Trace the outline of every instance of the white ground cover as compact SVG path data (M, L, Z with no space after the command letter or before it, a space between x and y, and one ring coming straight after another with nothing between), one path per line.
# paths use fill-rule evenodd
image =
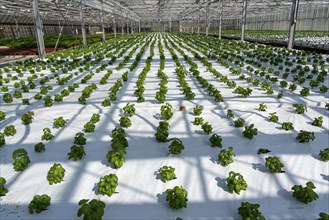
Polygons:
M55 103L51 108L43 107L42 100L27 107L22 105L16 98L12 104L6 104L1 101L0 108L7 114L6 120L0 123L0 132L6 125L14 125L18 133L13 137L6 137L6 145L0 148L0 175L7 180L6 187L9 191L1 200L0 215L2 219L75 219L80 199L100 199L106 203L105 213L102 219L174 219L178 217L185 219L241 219L236 210L243 201L260 204L260 210L267 219L317 219L320 212L329 212L329 168L328 163L321 161L318 156L319 151L329 146L329 126L328 111L323 107L328 100L328 93L324 94L312 92L311 96L303 98L296 92L288 92L280 100L255 87L251 96L247 98L240 97L206 70L200 61L194 59L202 76L218 88L223 96L225 102L217 103L204 90L192 75L186 76L186 81L196 95L195 100L187 101L178 86L178 78L175 73L176 66L168 50L164 46L166 61L164 72L169 78L167 100L174 108L174 116L170 120L169 138L176 137L183 141L186 149L178 156L169 155L168 149L169 143L157 143L154 135L158 126L161 103L156 102L155 93L159 90L157 73L160 63L157 42L151 68L145 81L144 103L137 103L134 94L137 78L144 67L150 52L148 47L136 69L130 73L129 78L110 107L102 107L101 103L108 95L108 90L127 68L116 72L115 68L123 58L93 77L87 84L96 83L98 88L87 101L87 105L80 105L77 101L81 95L82 87L73 92L61 104ZM129 144L124 165L119 169L114 169L105 159L111 145L111 132L115 127L119 127L119 120L122 115L122 109L128 102L136 105L136 115L131 118L132 126L126 130ZM201 116L213 126L213 133L221 134L223 149L232 146L236 155L233 163L226 167L217 164L217 158L220 148L210 148L209 136L203 133L201 127L193 125L194 117L191 110L197 105L201 105L204 109ZM83 125L88 122L93 113L99 113L102 119L96 126L95 132L86 134L87 142L85 147L86 155L81 161L69 161L67 156L76 133L83 130ZM177 185L184 187L188 192L187 208L179 210L171 209L165 199L165 190ZM292 197L291 187L295 185L304 185L311 180L316 187L315 191L320 198L309 204L303 204ZM118 193L110 197L97 195L97 184L100 178L113 172L119 177ZM232 109L236 117L245 119L246 125L255 124L259 134L251 140L244 138L242 134L243 128L235 128L232 120L226 117L226 109ZM249 187L239 195L230 193L225 183L230 171L241 172ZM30 215L27 207L35 194L48 194L51 198L51 204L45 212ZM13 171L12 151L24 147L28 152L31 162L28 168L22 172ZM48 170L55 163L61 163L66 170L63 182L50 186L46 178ZM278 156L283 164L285 173L271 174L264 165L267 156ZM42 128L50 127L55 138L46 143L46 151L42 153L34 153L34 145L41 141ZM165 183L154 173L165 164L175 168L177 179ZM239 79L213 60L209 60L215 69L226 75L240 86L251 87L246 82ZM285 131L281 129L281 123L268 122L268 114L276 111L280 122L290 121L294 124L294 131ZM315 141L308 143L298 143L296 136L300 130L315 132ZM32 124L24 126L19 118L29 110L34 111L35 116ZM69 120L65 127L58 129L52 128L53 119L60 116ZM307 105L308 111L304 114L296 114L292 105L301 102ZM99 85L100 80L107 70L114 70L107 85ZM324 120L322 127L311 126L314 117L323 116ZM51 86L58 92L66 86L58 86L54 79L46 84ZM272 151L268 154L257 155L258 148L266 148ZM265 103L268 108L265 112L256 111L260 103ZM179 53L175 52L188 71L189 67ZM24 97L33 97L36 90L31 90L29 94L22 93ZM186 106L187 112L179 111L180 106ZM69 82L78 84L81 78ZM44 74L52 74L47 69ZM189 51L184 52L193 58ZM130 60L127 67L134 61Z

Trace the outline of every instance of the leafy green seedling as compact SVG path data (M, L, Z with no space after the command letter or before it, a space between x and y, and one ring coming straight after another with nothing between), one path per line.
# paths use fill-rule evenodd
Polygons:
M73 159L74 161L82 159L86 154L84 150L84 147L82 146L73 145L71 148L71 150L68 154L69 158L67 159Z
M164 104L166 105L162 105L160 110L161 112L161 117L165 120L170 120L168 119L172 118L173 114L173 108L171 104L169 103Z
M33 116L27 113L25 114L23 114L21 118L22 121L24 125L28 125L32 123L33 117Z
M84 199L79 201L79 206L81 206L78 211L77 213L77 217L79 217L83 215L83 219L86 220L102 220L102 216L104 215L104 209L106 205L103 201L94 199L89 202L88 201L90 200L86 199Z
M305 107L303 104L293 104L293 108L294 106L297 114L302 114L306 112L304 111L307 111L306 105Z
M265 166L269 169L271 173L281 173L283 172L282 169L284 166L278 157L269 157L265 158Z
M52 136L51 130L48 128L44 128L43 131L44 132L41 138L41 140L47 140L45 141L51 140L54 136L53 134Z
M329 161L329 148L324 148L326 149L321 150L319 154L320 158L324 161L326 162Z
M108 174L110 175L105 175L105 176L100 178L100 180L97 185L98 187L98 193L103 194L101 195L106 195L110 197L115 193L116 188L118 185L118 177L114 174Z
M60 128L65 126L67 122L67 120L63 119L63 117L61 116L59 117L54 119L53 122L53 126L56 128Z
M17 132L14 125L9 125L7 126L6 126L4 130L4 134L7 136L14 136L16 133Z
M175 170L176 169L170 166L164 166L160 168L159 171L160 175L164 180L169 181L177 178L176 177L176 176L174 172Z
M168 122L166 121L162 121L160 122L159 123L159 127L158 125L157 131L155 135L156 136L156 140L159 142L167 142L168 140L169 133L168 131L169 127L170 127Z
M86 138L84 137L84 133L80 132L75 135L74 144L79 145L85 145L86 143Z
M5 120L6 114L5 112L1 111L0 112L0 121L1 121Z
M266 104L263 103L259 104L258 112L259 111L266 111L267 107Z
M182 186L176 186L172 189L167 189L166 192L166 201L168 201L171 208L176 209L186 208L188 199L187 197L188 193Z
M229 173L229 177L226 180L229 191L233 193L234 192L238 194L239 195L241 190L246 190L248 185L247 184L243 177L240 173L236 173L232 171Z
M123 150L124 146L122 144L121 146L123 147L116 147L116 148L112 146L113 150L108 152L106 156L108 162L113 164L115 168L119 168L122 167L125 161L125 151Z
M6 184L6 179L2 177L0 177L0 197L3 196L5 196L7 194L8 190L9 189L6 189L4 185Z
M36 213L39 213L47 209L48 206L50 205L51 197L47 196L49 195L43 194L45 195L35 195L30 203L28 207L29 209L29 213L32 214L33 214L35 210Z
M302 130L300 130L300 132L296 138L300 143L306 143L310 141L310 140L313 141L314 141L315 137L314 132L310 132Z
M222 138L221 136L217 134L213 134L209 139L210 143L211 143L211 147L220 147L220 148L222 147L222 143L220 142L222 142Z
M202 114L202 109L203 111L202 106L195 106L197 107L193 108L193 114L196 116L198 116Z
M204 123L204 119L201 117L195 117L194 122L195 125L202 125Z
M234 121L234 126L237 127L243 127L245 122L245 120L241 118L238 119Z
M258 210L260 206L259 204L254 204L247 202L242 202L240 207L238 209L238 213L242 218L242 220L265 220L265 218L259 210Z
M121 117L119 121L120 121L120 126L124 127L122 128L127 128L131 126L132 124L132 123L129 117L125 116L124 116L122 117Z
M258 129L256 128L254 128L254 124L249 125L251 126L245 126L245 129L242 134L243 134L243 136L251 140L252 138L253 140L253 137L257 135L257 133Z
M321 127L323 122L323 117L322 116L318 116L320 117L315 118L313 122L312 123L313 126Z
M44 144L41 142L40 142L34 146L35 153L36 152L40 152L38 153L45 151L45 144Z
M316 200L318 197L317 193L312 189L314 189L316 188L313 183L309 181L309 182L306 183L306 187L302 187L301 185L296 185L292 187L293 193L293 197L297 199L297 200L306 204Z
M227 151L226 149L221 150L218 156L218 161L221 165L226 166L231 163L233 163L233 158L231 157L235 156L235 154L233 150L233 147L229 147Z
M230 109L228 109L227 112L227 117L232 118L234 118L235 117L232 110Z
M210 134L212 131L212 125L207 122L203 124L202 127L203 131L207 134Z
M50 169L48 172L47 177L47 179L50 185L60 183L63 179L65 174L65 170L62 166L61 164L54 163L54 164Z
M18 149L13 152L12 156L14 160L13 165L15 171L21 171L25 170L30 162L30 160L27 151L24 149Z
M180 154L184 149L185 148L181 140L177 138L173 138L171 139L172 141L168 148L169 148L169 152L172 154Z
M136 112L135 106L136 105L127 103L125 107L123 108L124 114L126 114L130 116L131 118L134 114L135 116L135 110Z
M293 123L291 122L283 122L282 125L282 129L286 131L293 130L294 128Z
M269 121L274 122L278 122L279 120L278 115L277 117L276 112L272 113L270 113L269 117Z

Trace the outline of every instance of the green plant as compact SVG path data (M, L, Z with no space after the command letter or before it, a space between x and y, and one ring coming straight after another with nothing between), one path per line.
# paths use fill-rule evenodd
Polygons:
M221 136L217 134L213 134L209 139L210 143L211 143L211 147L220 147L220 148L222 147L222 143L220 142L222 142L222 138Z
M5 120L6 114L5 112L1 111L0 112L0 121L1 121Z
M51 197L45 194L41 195L35 195L30 203L28 207L29 209L29 213L32 214L33 214L35 210L36 213L39 213L47 209L48 206L50 205Z
M321 150L319 154L320 158L324 161L326 162L329 161L329 148L324 148L326 149Z
M177 178L176 177L176 176L174 172L175 170L176 169L170 166L164 166L160 168L159 171L160 175L164 180L169 181Z
M50 169L48 172L47 177L47 179L50 185L60 183L63 179L65 174L65 170L62 166L61 164L54 163L54 164Z
M202 110L203 110L202 106L195 106L197 107L193 108L193 114L196 116L198 116L202 114Z
M314 132L310 132L302 130L300 130L300 132L296 138L300 143L303 143L311 141L309 140L314 141L315 137Z
M228 109L227 112L227 117L232 118L234 118L235 117L232 110L230 109Z
M254 124L249 125L251 126L245 126L245 129L242 134L243 134L243 136L251 140L252 138L253 140L253 137L257 135L257 133L258 129L256 128L254 128Z
M71 150L68 154L69 158L67 159L73 159L74 161L82 159L82 157L86 155L85 150L84 152L84 147L82 146L73 145L71 148Z
M269 169L271 173L281 173L284 166L278 157L269 157L265 158L265 166Z
M305 112L306 111L307 111L306 105L305 107L303 104L293 104L293 107L295 107L295 109L297 113L297 114L301 114Z
M221 150L218 156L218 162L224 166L226 166L231 163L233 162L233 161L232 157L236 155L235 154L233 151L233 147L229 147L227 151L226 149Z
M134 114L135 116L135 110L136 112L135 106L136 105L132 104L127 103L125 107L123 108L124 114L128 114L131 118Z
M170 127L168 122L166 121L162 121L160 122L159 123L159 127L158 125L157 131L155 135L156 136L156 140L159 142L167 142L168 140L169 133L168 131L169 127Z
M80 132L75 135L74 144L81 145L85 145L86 143L86 138L84 137L84 133Z
M323 122L323 117L322 116L318 116L320 117L315 118L313 122L312 123L313 126L321 127Z
M63 117L61 116L59 117L54 119L53 122L53 126L56 128L60 128L65 126L68 120L63 119Z
M5 188L4 184L6 184L6 179L2 177L0 177L0 197L3 196L5 196L8 191L9 190Z
M329 220L329 214L322 212L320 214L319 212L319 217L321 217L316 220Z
M257 153L258 154L265 154L271 152L270 150L262 148L260 148Z
M243 127L245 122L245 120L241 118L238 119L234 121L234 126L237 127Z
M202 123L202 128L203 130L206 134L210 134L212 131L212 125L207 122L203 124Z
M89 202L88 201L90 200L86 199L84 199L79 201L79 206L81 206L78 211L77 213L77 217L84 215L83 218L85 220L102 220L102 216L104 215L104 209L106 206L106 205L103 201L94 199Z
M310 93L309 88L303 87L304 88L300 91L300 95L305 97L310 95Z
M119 168L122 167L125 161L125 156L124 145L119 145L123 147L113 147L112 145L113 150L108 152L106 156L108 162L113 164L115 168ZM116 146L118 146L117 144Z
M172 118L173 114L173 108L171 104L169 103L164 103L166 104L162 105L160 110L161 112L161 117L165 120L170 120L168 119Z
M259 104L258 112L259 111L266 111L267 107L266 104L263 103Z
M233 171L232 170L229 174L229 176L226 180L229 191L233 193L234 192L238 194L239 195L241 190L246 190L248 185L247 184L243 177L240 173L236 173Z
M301 185L296 185L292 187L293 193L293 197L297 199L297 200L306 204L311 202L317 199L318 197L317 193L312 189L314 189L316 188L313 183L309 181L309 182L306 183L306 187L303 188Z
M13 101L13 99L10 93L5 93L3 96L3 101L6 103L12 103Z
M4 146L6 144L5 139L5 135L4 134L0 132L0 147Z
M166 201L169 201L169 206L174 209L179 209L184 208L188 207L187 206L188 197L187 199L188 192L181 186L176 186L172 189L167 189L166 192Z
M294 128L293 123L291 122L283 122L282 125L282 129L286 131L291 130L295 129Z
M36 152L41 152L45 151L45 145L41 142L37 144L34 146L35 153Z
M94 123L90 122L87 122L84 126L84 131L87 133L91 133L95 131L95 127L96 127Z
M103 100L102 105L104 107L112 106L111 105L111 100L108 98L107 98Z
M119 121L120 121L120 126L125 127L123 128L127 128L131 126L132 124L130 118L126 116L122 116L124 117L121 117Z
M118 177L114 174L108 174L110 175L105 175L105 176L100 178L100 180L97 185L98 189L98 193L103 194L101 195L106 195L110 197L111 197L113 193L115 193L116 188L118 185Z
M195 125L202 125L204 123L204 119L201 117L195 117L194 122Z
M53 101L51 97L50 96L46 96L44 99L44 106L47 107L51 107L53 105Z
M276 112L272 113L270 113L269 117L269 121L274 122L278 122L279 120L278 115L277 117Z
M260 206L259 204L254 204L247 202L242 202L240 207L238 209L238 213L242 218L242 220L265 220L265 218L259 210L258 210Z
M13 95L16 99L21 98L22 98L22 94L19 90L15 90L14 93L14 95Z
M328 110L329 110L329 102L325 104L325 108Z
M25 170L30 162L30 160L27 151L24 149L18 149L13 152L12 156L14 160L13 165L15 171L21 171Z
M4 134L7 136L14 136L16 133L17 132L14 125L9 125L7 126L6 126L4 130Z
M185 147L184 146L181 140L177 138L173 138L171 139L172 141L168 148L169 148L169 152L172 154L180 154Z
M52 136L51 130L48 128L44 128L43 130L43 134L41 138L41 140L47 140L45 141L51 140L54 136L53 134Z

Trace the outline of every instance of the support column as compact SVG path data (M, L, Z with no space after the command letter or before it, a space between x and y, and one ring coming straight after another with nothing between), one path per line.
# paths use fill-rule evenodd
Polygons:
M117 36L117 32L116 21L115 17L113 17L113 25L114 35L115 39Z
M141 21L139 19L139 33L141 33Z
M182 23L180 19L179 22L179 32L182 32L182 24L180 23Z
M242 41L244 41L245 37L245 27L246 23L247 9L247 0L243 0L243 7L242 20L241 29L242 27L241 40Z
M169 32L172 32L172 20L170 16L169 30Z
M206 36L210 35L209 34L209 28L210 24L209 17L210 16L209 9L210 3L207 3L206 8Z
M201 23L200 19L201 21L201 9L200 2L199 0L199 4L198 17L198 35L200 35Z
M79 8L80 12L80 19L82 32L83 40L83 45L85 46L87 45L86 36L86 31L84 21L83 11L82 4L82 0L80 0L80 4Z
M291 15L289 27L289 34L288 45L288 49L293 49L294 43L295 33L297 21L298 9L299 4L299 0L293 0L292 3Z
M46 56L45 46L44 41L42 29L40 16L38 4L38 0L33 0L32 3L33 4L34 16L35 23L37 35L38 48L39 56Z
M101 0L102 9L101 14L102 31L102 37L104 43L106 40L105 30L104 17L104 7L103 0Z
M124 23L122 21L122 23L121 26L122 24L121 29L122 35L124 35Z
M127 34L129 34L129 20L127 20Z
M223 7L223 0L219 0L219 34L218 32L219 37L217 38L221 39L222 31L222 23Z
M192 14L192 34L194 34L194 16Z
M16 34L15 35L16 39L20 38L20 33L19 28L18 21L16 17L17 16L14 17L15 23L15 30Z

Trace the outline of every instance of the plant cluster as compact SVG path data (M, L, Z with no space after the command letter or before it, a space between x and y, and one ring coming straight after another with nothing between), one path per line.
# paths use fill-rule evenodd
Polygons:
M35 195L30 203L28 207L29 209L29 213L31 214L35 213L33 212L39 213L47 209L48 206L50 205L51 197L45 194L41 195Z
M48 172L47 177L47 179L50 185L55 184L53 183L57 184L60 183L63 179L65 174L65 170L62 166L61 164L54 163L54 164L50 169Z
M226 149L221 150L218 156L218 161L221 165L226 166L231 163L233 163L233 158L231 157L236 156L233 150L233 147L229 147L227 151Z
M96 127L96 122L97 124L100 120L100 114L96 113L94 113L91 118L89 122L87 122L84 126L84 131L87 133L92 133L94 132Z
M312 123L313 126L321 127L323 122L323 117L322 116L318 116L320 117L315 118L313 122Z
M14 160L13 165L15 171L21 171L25 170L30 162L30 160L27 151L24 149L18 149L13 152L12 156Z
M197 107L193 108L193 114L196 116L200 116L202 114L202 110L203 110L202 106L195 106Z
M41 138L41 140L47 140L45 141L51 140L54 136L53 134L52 136L51 130L48 128L44 128L43 130L43 134Z
M132 104L127 103L125 107L123 108L124 114L130 116L131 118L134 114L135 116L136 108L135 110L135 106L136 105Z
M253 137L257 135L257 133L258 129L256 128L254 128L254 124L249 125L251 126L245 126L245 129L242 134L243 134L244 137L250 139L250 140L254 138Z
M316 188L313 183L309 181L309 182L306 183L306 187L302 187L301 185L296 185L292 187L293 193L293 197L297 199L297 200L306 204L316 200L318 197L317 193L312 189L314 189Z
M172 141L168 148L169 148L170 155L171 154L180 154L184 149L185 148L181 140L177 138L172 138L171 141Z
M6 179L2 177L0 177L0 197L3 196L5 196L7 194L8 190L9 189L6 189L4 185L6 184Z
M158 126L157 131L155 135L156 136L156 140L159 142L166 142L168 141L169 131L168 131L170 126L168 122L166 121L160 121Z
M236 173L233 171L232 170L229 174L229 177L227 177L226 182L227 182L227 186L230 192L234 192L238 194L239 195L241 190L246 190L248 185L247 184L243 177L240 173Z
M282 129L286 131L293 130L294 128L293 123L291 122L283 122L282 125Z
M296 138L300 143L306 143L310 141L314 141L315 137L314 132L304 131L305 130L300 130L300 132Z
M220 147L220 148L222 147L222 143L220 142L222 142L222 138L221 136L217 134L213 134L209 139L210 143L211 143L211 147Z
M324 161L326 162L329 161L329 148L324 148L326 149L321 150L319 154L320 158Z
M174 168L170 166L164 166L160 168L159 171L160 176L165 180L168 181L175 179L176 179L176 176L174 172L175 172L175 168Z
M102 220L102 216L104 215L104 209L106 206L106 205L103 201L94 199L90 201L88 199L84 199L79 201L79 206L82 206L78 209L77 216L78 217L79 217L83 215L83 219L86 220Z
M274 113L270 113L269 117L269 121L274 122L278 122L279 120L278 116L277 115L275 111Z
M279 173L283 172L282 169L284 166L278 157L269 157L265 158L265 166L269 169L271 173Z
M118 185L118 177L114 174L110 174L100 178L100 180L97 185L98 189L98 193L103 194L101 195L106 195L110 197L111 197L113 193L115 193L116 188Z
M108 162L113 164L115 168L119 168L123 166L123 164L125 161L125 148L128 147L128 141L127 141L125 132L123 128L114 128L116 129L112 130L112 135L111 146L112 150L107 153L106 157Z
M66 120L61 116L59 117L54 119L53 122L53 126L56 128L60 128L65 126L68 120Z
M237 127L243 127L245 123L245 120L241 118L238 119L234 121L234 126Z
M254 204L247 202L242 202L239 208L238 209L238 213L242 218L242 220L265 220L265 218L259 210L258 210L260 206L259 204Z
M42 142L38 142L40 143L37 143L34 147L35 152L40 152L38 153L45 151L45 144L42 143Z
M10 125L6 126L3 132L6 136L14 136L16 133L17 132L14 125Z
M75 161L82 159L86 154L84 150L84 146L80 146L74 145L71 148L69 153L68 154L69 158L68 158L69 160L72 159Z
M167 189L166 192L166 201L168 201L171 208L176 209L186 208L188 199L187 197L188 193L182 186L176 186L172 189Z
M168 120L172 118L173 114L173 108L171 104L169 103L165 103L165 104L161 106L160 110L161 112L161 116L164 120Z

